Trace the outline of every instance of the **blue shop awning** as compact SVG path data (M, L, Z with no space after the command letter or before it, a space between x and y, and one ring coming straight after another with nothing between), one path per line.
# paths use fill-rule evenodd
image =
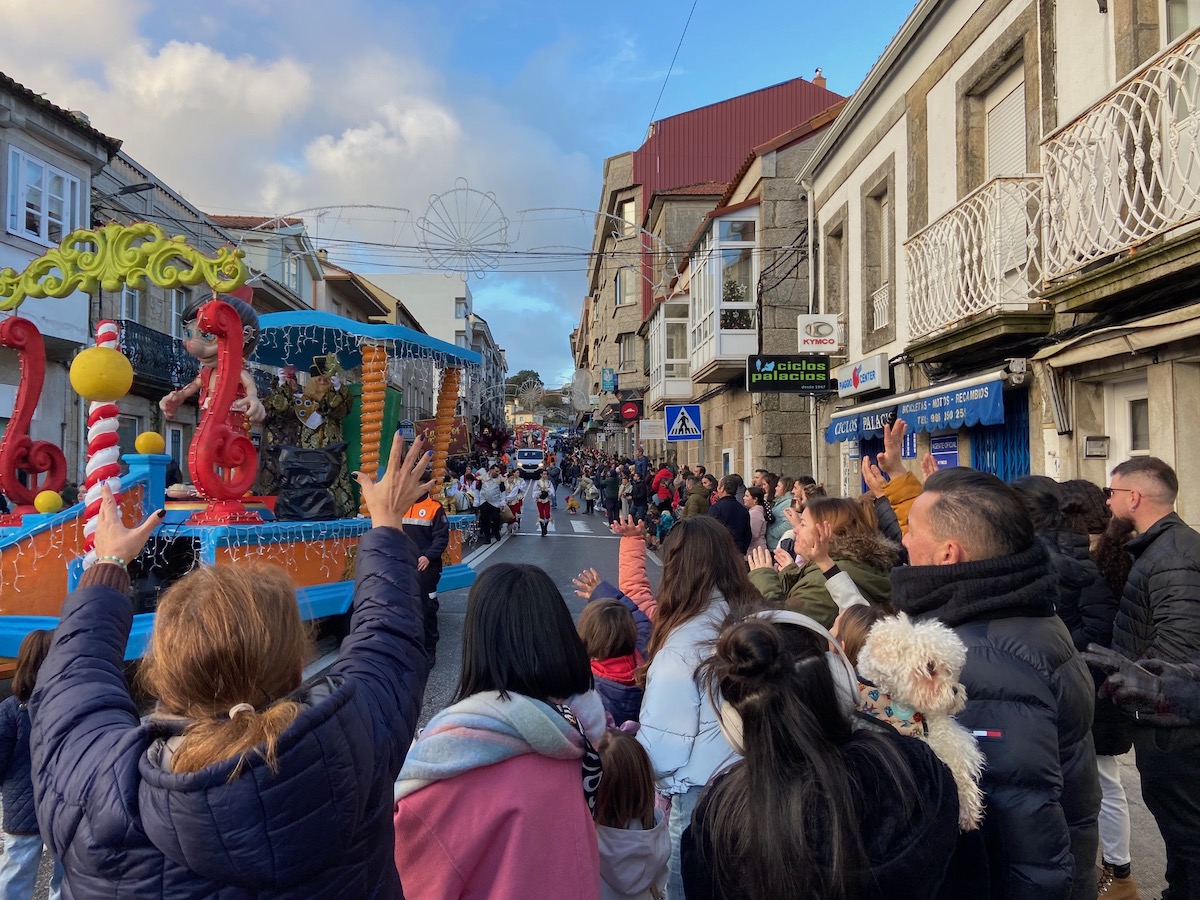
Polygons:
M967 379L956 383L939 385L839 411L834 414L825 434L827 443L882 437L884 425L894 411L897 420L905 420L911 433L953 431L965 426L1002 424L1004 420L1003 391L1008 372L1000 371Z

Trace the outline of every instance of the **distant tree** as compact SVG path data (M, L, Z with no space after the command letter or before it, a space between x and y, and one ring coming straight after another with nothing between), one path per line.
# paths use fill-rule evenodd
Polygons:
M523 385L526 381L531 379L540 384L545 385L538 372L530 369L523 369L507 379L507 384L517 386Z

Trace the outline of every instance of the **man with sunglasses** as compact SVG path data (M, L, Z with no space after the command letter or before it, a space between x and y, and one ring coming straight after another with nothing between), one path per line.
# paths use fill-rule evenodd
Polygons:
M1131 660L1158 660L1170 663L1200 662L1200 536L1173 511L1179 485L1175 471L1165 462L1153 457L1138 457L1120 464L1113 470L1110 488L1103 489L1113 516L1131 522L1138 533L1126 546L1135 560L1124 589L1114 627L1113 649ZM1200 897L1200 725L1163 724L1150 709L1139 713L1134 742L1144 801L1156 819L1164 840L1167 862L1168 899Z

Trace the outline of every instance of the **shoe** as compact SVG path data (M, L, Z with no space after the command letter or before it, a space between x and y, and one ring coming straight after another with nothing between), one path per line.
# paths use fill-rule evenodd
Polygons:
M1098 895L1101 900L1138 900L1137 887L1132 875L1121 878L1115 876L1112 865L1106 862L1103 866L1098 868Z
M541 536L547 536L547 530L548 526L547 523L541 523Z

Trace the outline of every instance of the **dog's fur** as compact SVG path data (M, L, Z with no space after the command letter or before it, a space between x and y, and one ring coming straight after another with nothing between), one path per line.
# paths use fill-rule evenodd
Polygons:
M858 658L858 672L895 700L921 713L927 726L926 742L952 773L958 789L960 830L969 831L979 827L983 813L983 799L978 783L985 762L974 737L952 718L965 707L967 696L959 677L966 660L966 648L952 630L937 621L914 622L902 613L895 617L882 620L872 627Z

